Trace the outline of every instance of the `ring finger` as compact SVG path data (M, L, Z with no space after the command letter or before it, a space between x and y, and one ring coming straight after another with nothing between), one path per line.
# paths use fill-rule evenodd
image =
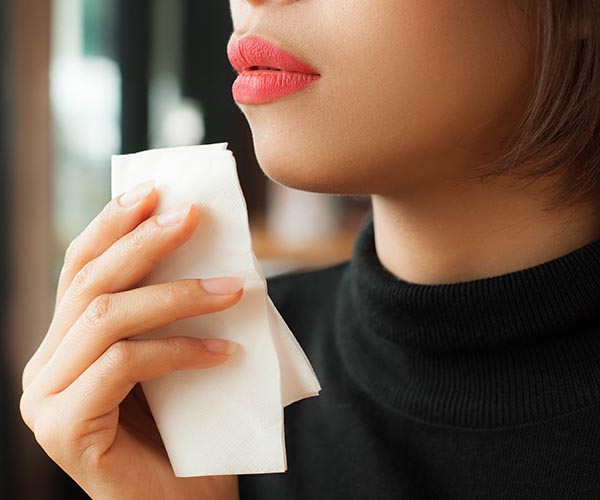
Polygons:
M198 222L199 211L195 205L188 204L177 206L161 215L156 215L146 220L129 233L122 237L102 254L85 265L77 274L65 293L61 303L54 315L47 334L29 363L29 367L23 381L24 386L28 385L50 358L62 340L64 336L95 297L107 293L118 292L129 288L146 276L159 261L182 244L190 237Z
M102 295L95 299L68 332L46 365L36 378L40 382L35 391L45 395L55 394L62 391L76 379L115 342L147 332L185 318L220 311L232 306L241 298L240 289L231 293L221 294L211 293L203 287L202 282L216 283L214 279L208 280L185 279L155 285L151 285L118 293ZM221 343L221 339L210 339L207 344L210 351L211 343ZM233 280L216 278L226 283Z

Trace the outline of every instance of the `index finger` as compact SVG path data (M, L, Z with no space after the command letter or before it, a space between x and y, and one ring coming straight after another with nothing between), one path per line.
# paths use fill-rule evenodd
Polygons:
M113 198L79 235L73 240L67 249L63 266L60 273L55 304L55 311L73 280L75 275L89 262L103 253L124 235L130 232L144 220L150 216L157 202L157 194L153 180L148 180L135 186L131 189Z

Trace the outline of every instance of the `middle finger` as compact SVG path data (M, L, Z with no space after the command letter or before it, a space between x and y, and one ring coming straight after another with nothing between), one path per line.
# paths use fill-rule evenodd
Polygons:
M160 260L187 241L192 234L199 220L199 210L194 204L181 204L162 214L152 216L120 239L101 255L86 264L76 276L64 296L53 318L47 334L36 353L38 366L43 366L50 358L68 331L91 302L99 295L127 290L141 280L157 265Z
M211 293L202 285L206 281L216 280L186 279L142 287L118 293L99 296L79 318L60 344L38 377L42 385L37 389L47 395L61 392L76 379L115 342L147 332L185 318L220 311L233 306L242 296L241 289L236 279L225 278L220 281L238 288L230 293Z

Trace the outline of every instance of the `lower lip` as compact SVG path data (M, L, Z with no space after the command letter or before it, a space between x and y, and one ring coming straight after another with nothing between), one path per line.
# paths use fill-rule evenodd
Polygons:
M234 82L232 88L233 97L236 102L242 104L261 104L270 102L306 88L315 82L321 76L316 74L310 74L284 71L266 70L254 70L240 73Z

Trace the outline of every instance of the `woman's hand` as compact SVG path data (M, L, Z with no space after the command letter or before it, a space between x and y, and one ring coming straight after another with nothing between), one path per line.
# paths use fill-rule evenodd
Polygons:
M168 339L128 339L183 318L224 310L236 304L242 296L243 289L226 293L228 284L238 288L233 281L185 279L142 287L135 287L164 257L181 245L191 236L199 220L199 210L193 205L175 207L167 217L150 216L157 202L157 193L151 183L143 183L137 189L113 199L69 246L59 280L54 313L48 332L23 371L23 392L20 405L21 415L43 449L63 469L93 498L98 500L119 499L238 499L237 476L212 476L192 478L176 478L138 382L160 377L176 370L208 369L227 360L233 344L221 339L202 340L189 337L175 337Z

